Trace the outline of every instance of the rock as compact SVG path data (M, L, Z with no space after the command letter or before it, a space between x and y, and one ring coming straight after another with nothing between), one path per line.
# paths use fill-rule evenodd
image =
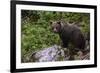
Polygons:
M26 62L47 62L58 61L62 61L75 60L89 60L90 56L90 54L88 53L90 53L89 49L89 47L90 49L89 44L84 51L79 51L77 52L72 49L73 50L66 48L61 48L61 46L55 45L52 46L47 48L45 48L43 49L32 53L29 58L29 56L27 57L30 59Z
M49 62L54 61L67 60L69 59L69 56L66 55L65 57L65 51L63 49L62 50L60 46L54 45L54 46L47 48L43 48L45 49L32 53L32 54L30 58L31 61L38 62L48 62L51 61Z

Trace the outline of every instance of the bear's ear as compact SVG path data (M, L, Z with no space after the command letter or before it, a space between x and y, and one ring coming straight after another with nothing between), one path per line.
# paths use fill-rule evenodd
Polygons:
M50 21L50 24L54 23L52 22L54 21Z

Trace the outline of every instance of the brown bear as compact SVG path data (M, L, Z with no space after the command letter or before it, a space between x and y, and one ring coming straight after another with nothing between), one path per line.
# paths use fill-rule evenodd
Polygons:
M78 26L76 25L67 24L60 21L53 21L55 22L51 22L52 30L56 33L58 33L62 41L62 46L65 48L67 48L70 42L73 46L75 47L73 48L76 48L80 50L84 50L85 46L85 40L84 36Z

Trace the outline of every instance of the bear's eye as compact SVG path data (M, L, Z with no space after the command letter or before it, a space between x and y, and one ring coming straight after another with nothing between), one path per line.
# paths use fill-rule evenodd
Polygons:
M56 30L59 30L59 27L55 27Z
M53 30L56 28L54 27L50 28Z

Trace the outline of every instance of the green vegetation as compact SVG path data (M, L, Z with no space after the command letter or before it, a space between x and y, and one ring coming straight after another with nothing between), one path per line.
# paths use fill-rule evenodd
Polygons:
M66 12L62 12L46 11L42 11L26 10L22 10L21 13L21 51L22 61L24 61L24 57L25 59L27 55L34 51L35 51L45 48L49 47L55 44L61 45L60 44L60 40L58 34L53 33L51 29L50 21L53 20L53 21L58 20L63 20L71 23L75 22L76 23L82 23L80 24L84 26L83 28L82 26L82 31L85 33L89 32L90 17L89 13L82 13Z

